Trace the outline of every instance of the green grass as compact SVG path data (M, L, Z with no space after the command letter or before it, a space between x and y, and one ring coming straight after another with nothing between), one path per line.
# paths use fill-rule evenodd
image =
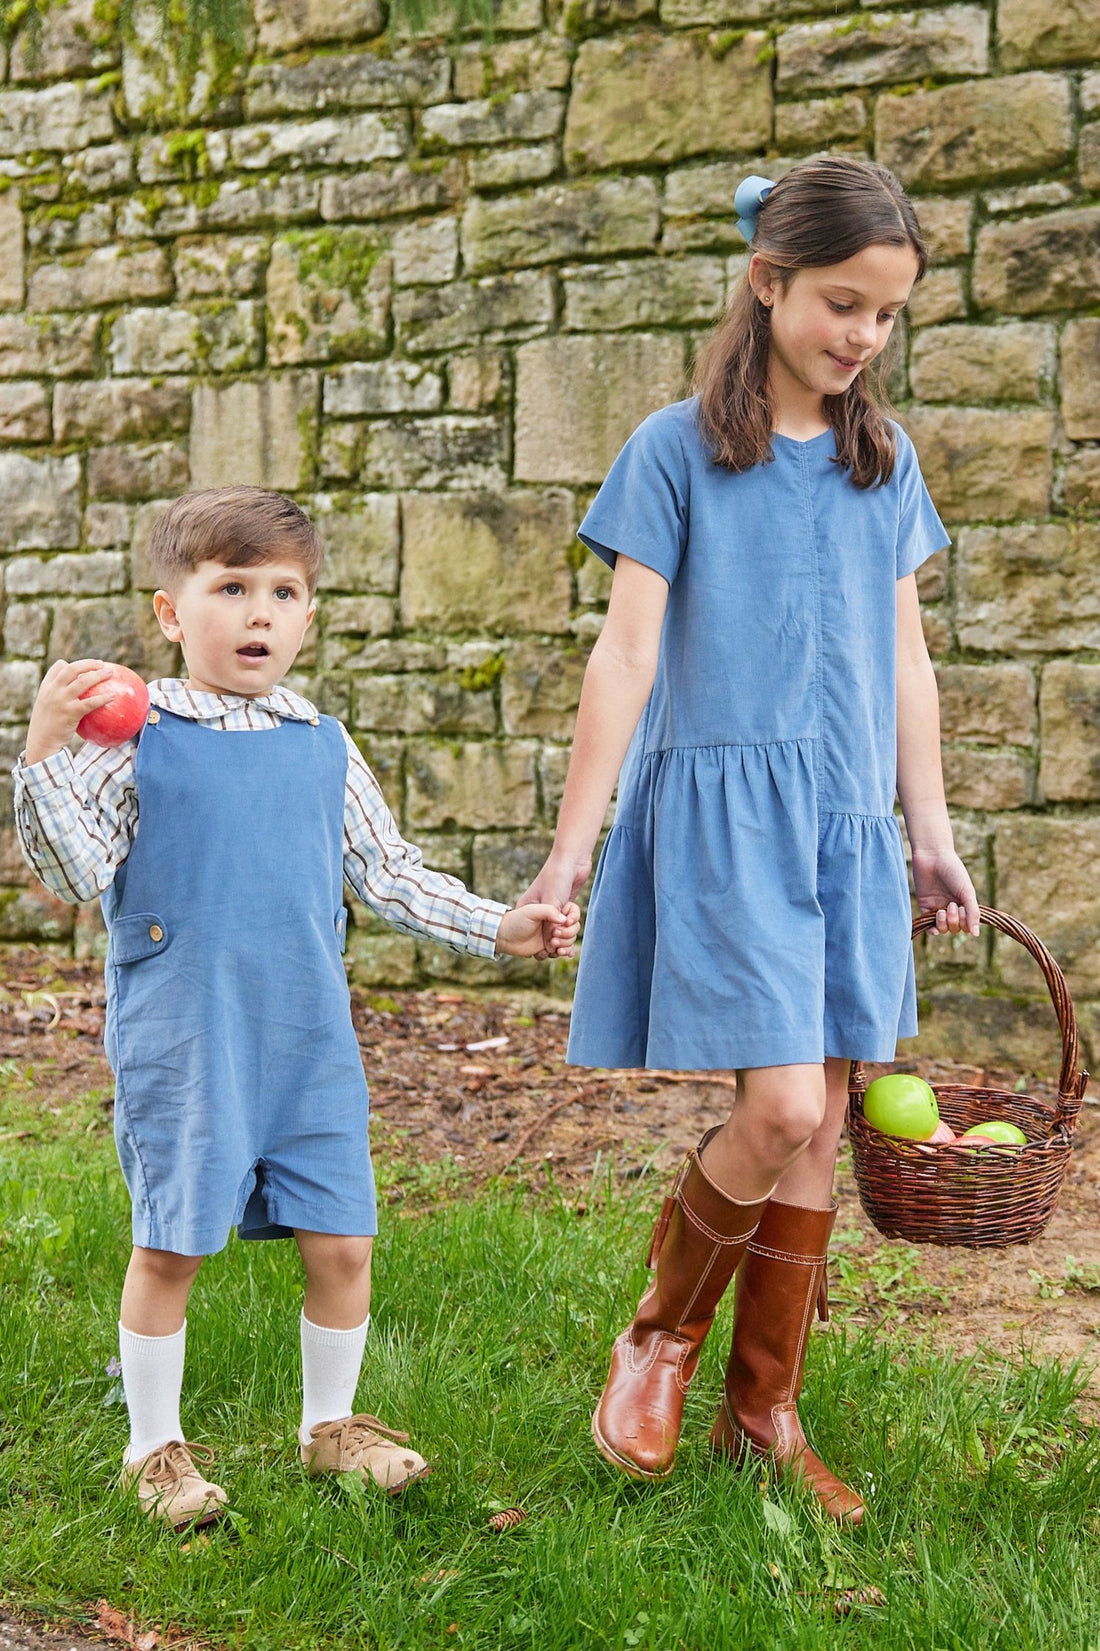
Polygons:
M657 1192L645 1181L627 1194L604 1182L587 1193L583 1217L554 1196L534 1200L509 1189L473 1198L449 1171L421 1167L385 1220L375 1265L375 1318L358 1402L413 1433L437 1466L432 1480L393 1503L342 1481L309 1483L296 1463L298 1266L290 1244L237 1245L205 1264L192 1299L184 1418L190 1436L212 1445L236 1512L231 1526L186 1546L145 1522L113 1486L125 1437L125 1413L106 1364L116 1350L117 1299L128 1252L127 1207L97 1095L45 1116L34 1108L33 1074L0 1069L0 1325L0 1599L48 1618L81 1618L101 1596L145 1626L176 1626L212 1643L274 1651L344 1647L656 1648L884 1647L892 1651L1055 1651L1100 1646L1100 1439L1073 1416L1079 1375L1052 1363L938 1357L886 1314L876 1333L835 1327L811 1341L804 1416L824 1458L871 1496L872 1516L861 1532L838 1532L804 1499L760 1477L712 1464L705 1447L729 1325L722 1315L692 1391L678 1471L666 1485L639 1488L617 1477L596 1458L587 1430L611 1343L645 1281L639 1263ZM847 1254L842 1291L864 1306L876 1288L920 1294L913 1255L901 1251L862 1277ZM833 1606L843 1589L880 1588L885 1602L838 1617ZM489 1513L518 1503L529 1519L499 1536L486 1529ZM400 1172L376 1142L383 1185Z

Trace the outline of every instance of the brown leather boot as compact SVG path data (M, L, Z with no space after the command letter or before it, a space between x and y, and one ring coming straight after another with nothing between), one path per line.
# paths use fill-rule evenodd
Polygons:
M699 1157L713 1129L686 1158L655 1226L648 1263L657 1276L639 1304L633 1322L615 1341L607 1383L591 1424L596 1446L608 1462L634 1478L661 1479L672 1472L686 1395L715 1312L767 1202L745 1204L729 1198L712 1182Z
M860 1524L866 1509L856 1493L834 1476L809 1447L797 1413L808 1333L816 1301L823 1321L828 1319L826 1280L827 1248L837 1209L807 1209L770 1201L746 1254L736 1281L734 1330L722 1404L711 1434L711 1446L737 1462L771 1455L787 1474L800 1481L818 1498L827 1513L840 1522Z

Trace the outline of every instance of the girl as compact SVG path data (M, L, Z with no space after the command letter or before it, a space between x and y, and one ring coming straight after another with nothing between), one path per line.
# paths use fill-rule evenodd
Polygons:
M614 570L609 612L586 673L565 793L552 853L525 898L561 904L583 885L617 774L618 806L593 887L567 1055L576 1065L736 1070L736 1099L727 1123L708 1132L678 1174L655 1230L649 1264L657 1276L613 1350L611 1370L591 1427L600 1454L630 1477L658 1480L672 1471L686 1393L719 1300L738 1271L732 1352L711 1446L735 1462L771 1454L839 1520L860 1521L864 1505L809 1449L795 1409L814 1301L826 1317L825 1256L835 1213L832 1182L851 1060L891 1061L897 1039L916 1033L908 883L893 798L901 796L920 908L936 912L938 932L978 931L978 898L954 847L941 778L936 683L923 639L914 570L948 542L905 434L887 418L876 363L927 260L912 205L891 173L850 156L802 162L777 183L747 178L734 199L752 253L746 276L696 365L694 397L652 414L625 445L580 529L580 538Z

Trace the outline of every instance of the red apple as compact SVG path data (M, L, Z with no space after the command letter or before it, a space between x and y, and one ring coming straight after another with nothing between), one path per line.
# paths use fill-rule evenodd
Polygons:
M922 1079L913 1074L892 1073L876 1079L868 1086L863 1103L864 1116L872 1127L890 1136L926 1141L932 1136L939 1123L938 1105L933 1089Z
M928 1140L931 1144L950 1144L956 1140L955 1133L942 1117L937 1127Z
M146 684L135 672L124 666L112 665L108 677L80 697L86 698L110 689L114 696L108 703L87 713L78 723L77 732L86 740L102 746L117 745L134 736L142 728L149 713L150 701Z
M973 1147L981 1147L986 1145L1001 1144L991 1136L983 1134L976 1128L958 1137L953 1144L956 1149L967 1149Z

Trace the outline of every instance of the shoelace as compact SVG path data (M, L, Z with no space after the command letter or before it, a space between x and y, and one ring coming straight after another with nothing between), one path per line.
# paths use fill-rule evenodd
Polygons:
M208 1465L214 1461L214 1453L211 1448L185 1441L171 1441L147 1457L141 1475L160 1487L167 1487L182 1480L197 1471L195 1465L196 1459Z
M340 1456L349 1445L364 1450L386 1439L399 1443L407 1443L410 1436L406 1433L386 1427L378 1418L366 1413L359 1413L312 1431L313 1440L318 1443L323 1439L334 1439ZM373 1433L373 1438L360 1436Z

